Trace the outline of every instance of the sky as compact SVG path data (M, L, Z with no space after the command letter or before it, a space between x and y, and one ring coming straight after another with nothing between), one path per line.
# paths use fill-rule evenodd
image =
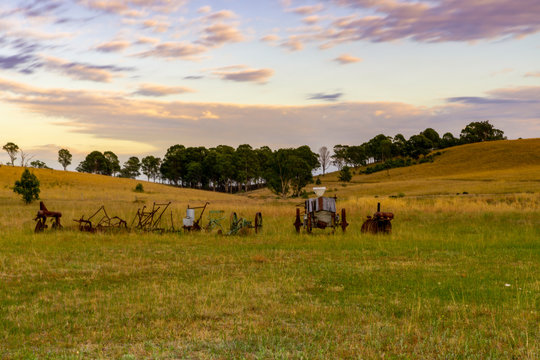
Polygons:
M170 145L205 146L249 144L274 148L308 145L316 152L321 145L330 148L337 144L360 144L381 133L392 136L400 133L408 137L430 127L442 134L452 132L456 137L469 122L489 120L510 139L540 137L540 0L320 0L256 0L1 0L0 5L0 143L14 142L26 153L58 169L57 150L67 147L74 156L72 169L92 150L116 152L123 162L130 156L163 156ZM10 158L2 151L0 162L5 164Z

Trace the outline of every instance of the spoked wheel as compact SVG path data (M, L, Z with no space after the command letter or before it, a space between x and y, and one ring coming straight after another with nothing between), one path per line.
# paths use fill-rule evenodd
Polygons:
M296 213L295 222L293 224L295 227L297 233L299 233L302 225L303 225L302 221L300 219L300 209L298 208L296 209Z
M306 232L311 233L312 231L312 221L313 223L312 214L310 213L308 213L307 218Z
M258 233L259 229L262 228L263 223L262 214L261 212L257 212L255 216L254 226L255 230L255 233Z
M341 227L343 232L345 232L347 226L349 225L346 220L346 211L347 210L343 209L341 211Z

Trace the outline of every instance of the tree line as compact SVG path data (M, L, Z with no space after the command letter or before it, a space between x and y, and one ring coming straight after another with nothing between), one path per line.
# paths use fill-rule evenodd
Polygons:
M357 167L377 163L382 163L396 158L417 160L435 150L471 143L506 139L503 131L495 128L487 121L472 122L462 129L459 138L448 132L440 136L433 128L428 128L418 134L412 136L407 140L402 134L398 134L393 137L382 134L376 136L360 145L334 145L332 157L326 148L321 148L319 157L321 161L325 159L326 164L321 164L323 171L331 163L341 170L344 166Z
M211 190L230 193L267 187L276 194L283 196L300 196L306 185L313 181L313 171L319 168L325 173L328 167L332 164L341 170L376 163L380 165L396 163L398 167L413 163L409 159L418 159L437 149L475 142L505 139L503 131L496 129L487 121L469 123L461 132L458 139L448 132L441 137L434 129L428 128L418 134L411 136L408 140L400 133L393 137L380 134L360 145L334 145L333 154L323 145L317 155L306 145L295 148L272 150L267 146L254 149L246 143L235 148L225 145L210 148L202 147L188 147L178 144L169 147L163 158L150 155L140 159L134 155L121 165L118 156L112 151L91 151L75 169L80 172L131 178L135 178L143 174L150 180L170 184L176 186ZM2 147L8 154L13 166L19 154L21 157L21 166L27 166L29 158L16 144L10 142ZM72 161L72 155L66 148L58 151L58 161L65 171ZM48 168L42 161L36 160L29 164L34 167ZM345 181L350 180L350 174L344 173L340 178Z

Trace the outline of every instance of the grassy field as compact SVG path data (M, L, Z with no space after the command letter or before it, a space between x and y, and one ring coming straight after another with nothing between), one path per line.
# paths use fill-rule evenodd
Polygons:
M138 181L46 170L35 170L42 183L42 197L50 210L63 211L64 231L33 235L34 220L38 205L24 205L9 188L23 169L0 166L0 358L13 359L173 359L280 358L315 359L338 358L371 359L536 359L540 357L540 159L540 139L472 145L448 150L433 163L366 176L356 175L350 184L337 183L334 173L323 178L323 183L339 196L338 206L347 208L350 226L346 234L323 232L296 235L293 228L295 199L281 200L264 191L235 196L203 191L181 189L143 182L146 192L141 194L132 191ZM71 219L90 214L104 203L109 213L131 220L140 205L172 200L173 218L180 223L187 204L198 205L208 199L211 209L234 211L252 219L256 211L263 211L264 231L257 235L225 237L214 234L87 234L74 231ZM391 236L362 235L359 228L366 215L373 213L379 201L384 210L396 213ZM447 171L462 155L462 165ZM487 167L482 167L488 157L496 160Z

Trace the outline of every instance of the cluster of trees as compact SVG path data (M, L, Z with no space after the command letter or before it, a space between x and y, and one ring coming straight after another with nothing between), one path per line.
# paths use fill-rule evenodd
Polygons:
M203 189L211 189L215 191L230 192L246 191L265 186L269 187L274 193L284 196L290 193L294 196L298 196L306 185L313 180L312 172L320 166L317 156L307 145L294 149L281 149L273 151L267 146L255 149L246 143L235 148L223 145L208 149L204 147L187 147L178 144L169 147L163 159L152 156L143 157L141 161L136 157L130 157L121 167L117 156L110 151L103 152L93 151L77 166L77 171L98 174L134 178L142 173L154 181L159 180L176 186Z
M428 154L433 150L446 148L458 145L484 141L501 140L505 139L503 131L495 128L487 121L480 122L472 122L465 127L461 132L459 138L454 137L453 133L447 132L441 137L434 129L428 128L418 134L412 136L407 140L402 134L398 134L393 137L380 134L368 141L360 145L335 145L333 149L334 153L327 162L331 162L341 170L344 166L356 167L379 162L383 163L391 159L399 157L417 159Z

